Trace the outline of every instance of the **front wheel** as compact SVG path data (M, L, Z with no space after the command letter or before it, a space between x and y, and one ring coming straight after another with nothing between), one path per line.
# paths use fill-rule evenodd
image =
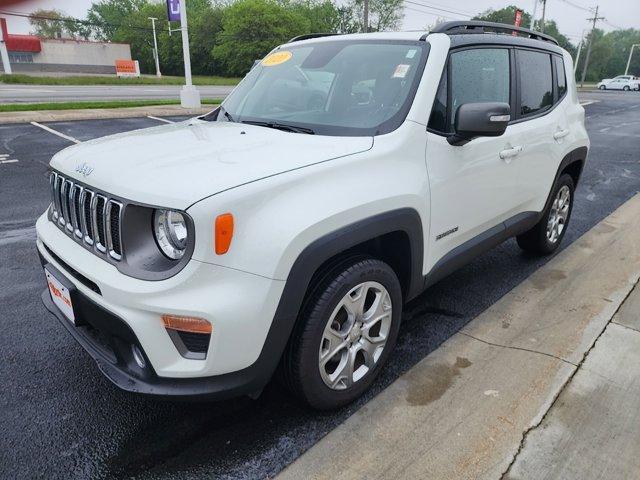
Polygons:
M630 91L630 87L628 86L624 86L623 89L625 91Z
M552 253L558 248L566 232L572 211L574 194L574 183L572 177L567 174L562 174L555 185L552 194L552 200L543 213L542 218L533 228L517 237L518 244L523 250L544 255Z
M604 85L602 85L598 87L600 91L601 90L606 90L606 86Z
M375 259L359 257L338 265L312 288L312 293L306 302L284 356L281 373L286 386L298 397L313 408L324 410L336 408L348 404L362 395L371 385L380 372L395 344L399 329L402 306L402 296L400 284L394 270L385 263Z

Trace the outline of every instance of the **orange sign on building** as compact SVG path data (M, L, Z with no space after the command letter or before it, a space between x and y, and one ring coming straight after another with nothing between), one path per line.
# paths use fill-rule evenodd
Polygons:
M121 76L132 76L139 77L140 73L139 64L137 60L116 60L115 64L116 70L116 75L120 77Z

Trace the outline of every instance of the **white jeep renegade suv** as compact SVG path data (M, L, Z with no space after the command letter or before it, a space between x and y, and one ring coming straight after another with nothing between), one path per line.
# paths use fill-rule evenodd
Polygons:
M405 32L336 36L314 35L293 39L261 60L216 111L185 122L116 135L73 146L55 155L51 162L52 205L37 223L37 244L49 286L42 296L43 302L96 361L101 371L118 386L128 391L176 397L211 398L258 394L276 371L291 391L316 409L334 408L354 400L372 384L391 353L399 331L403 303L485 250L514 235L524 250L547 255L558 248L569 222L575 190L590 146L573 76L572 58L550 37L527 30L478 22L449 22L426 34Z

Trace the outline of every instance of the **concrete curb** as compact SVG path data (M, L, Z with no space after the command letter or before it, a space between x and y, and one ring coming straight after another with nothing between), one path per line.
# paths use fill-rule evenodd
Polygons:
M539 425L640 277L640 195L636 195L448 340L438 349L420 362L284 470L279 479L416 479L500 479L513 462L527 433Z
M130 107L107 109L52 110L13 112L0 112L0 124L10 124L36 122L73 121L82 120L127 118L153 116L173 116L188 115L195 116L207 113L214 109L215 105L209 105L199 109L185 109L178 105L163 105L161 106Z

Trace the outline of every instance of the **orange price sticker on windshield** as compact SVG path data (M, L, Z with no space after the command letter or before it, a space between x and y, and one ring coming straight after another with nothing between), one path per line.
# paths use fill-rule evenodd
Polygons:
M292 55L291 51L279 51L271 54L264 58L261 62L263 66L273 66L278 65L284 63L290 59L291 59Z

